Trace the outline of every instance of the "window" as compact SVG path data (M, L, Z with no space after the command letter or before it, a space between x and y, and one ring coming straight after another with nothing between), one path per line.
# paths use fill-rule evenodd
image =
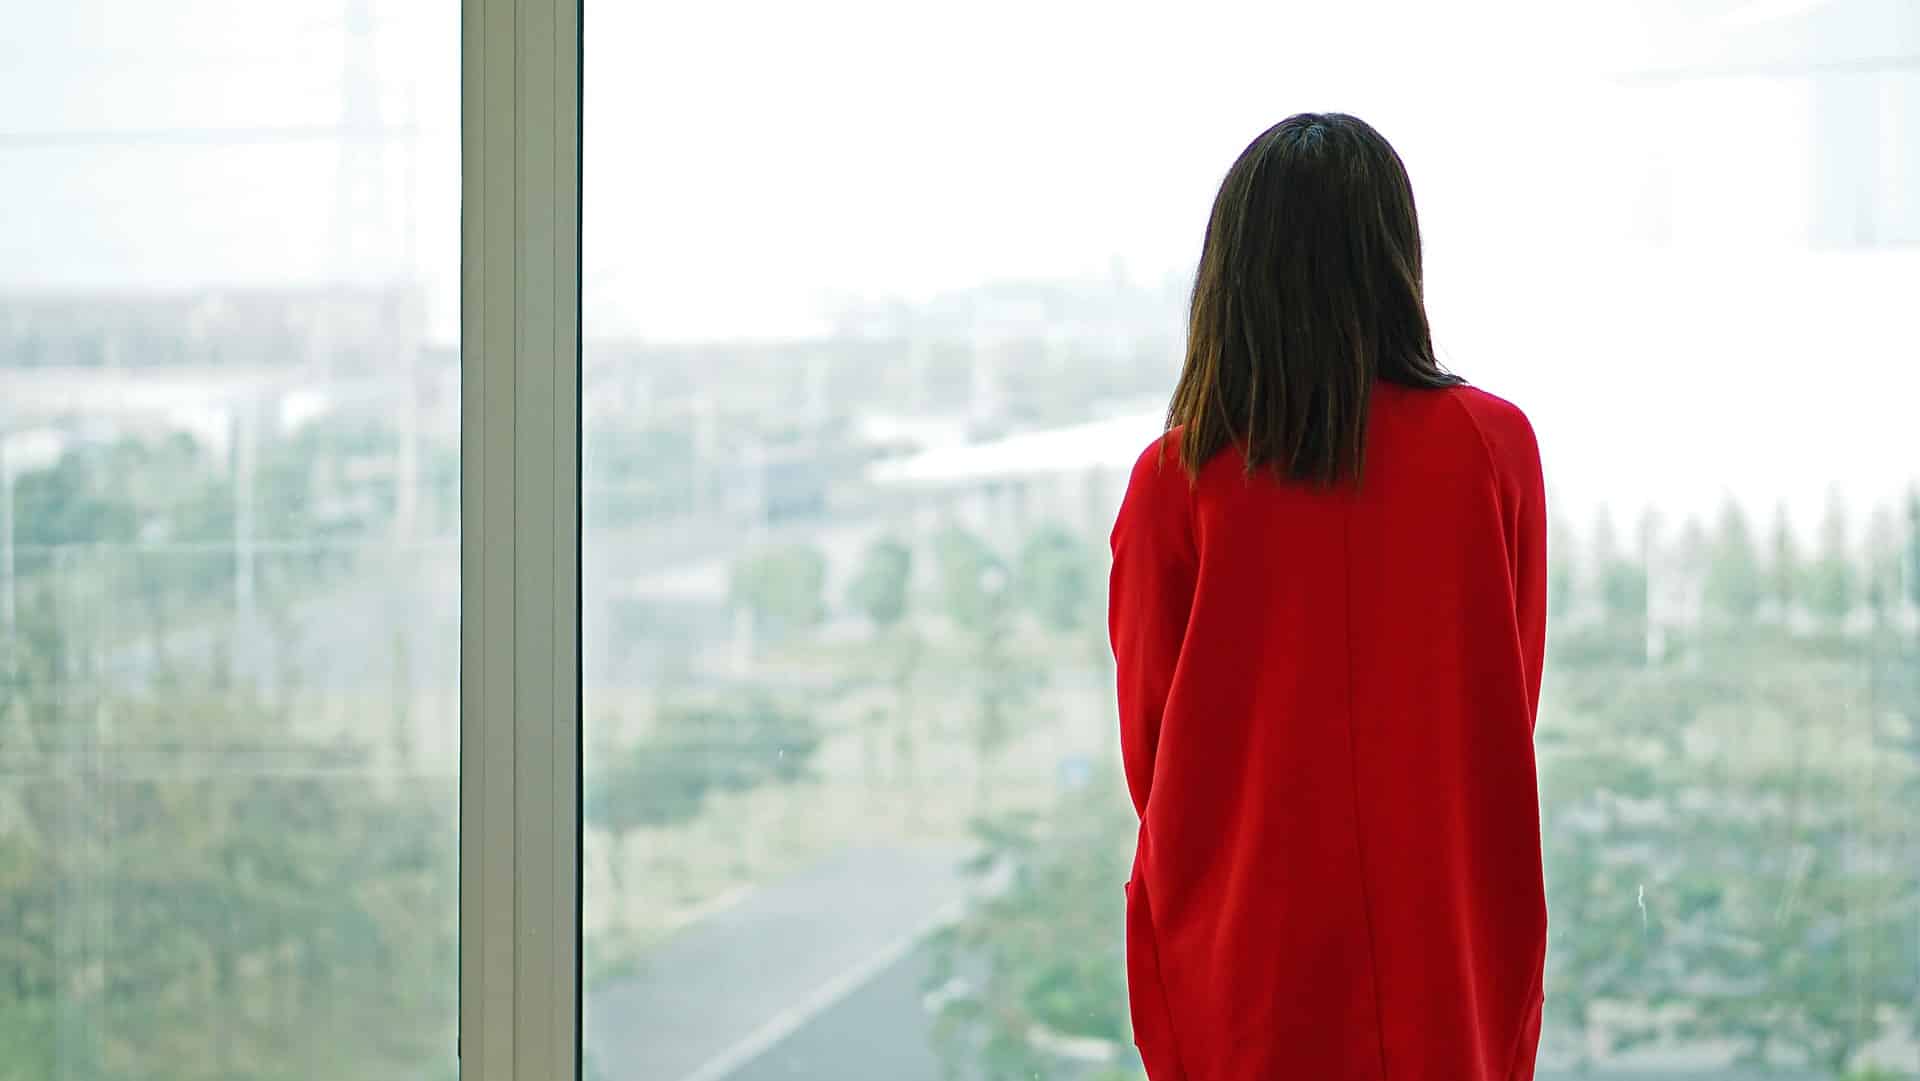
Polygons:
M624 1081L928 1081L950 1077L1140 1081L1127 1030L1119 920L1133 824L1120 788L1102 610L1106 532L1133 456L1155 435L1182 354L1185 294L1214 185L1250 137L1291 111L1336 108L1366 116L1403 152L1422 204L1430 309L1444 361L1533 415L1555 499L1550 664L1539 732L1553 928L1541 1077L1884 1080L1920 1074L1920 461L1913 444L1919 21L1900 0L1258 5L747 3L643 5L567 0L204 0L164 6L89 0L17 12L0 56L0 776L0 1080L434 1078Z
M1700 138L1713 124L1684 129L1688 137L1669 145L1665 185L1690 177L1700 201L1684 206L1684 189L1672 189L1669 196L1683 202L1666 210L1692 219L1710 211L1711 198L1700 180L1739 180L1792 185L1797 193L1776 206L1774 226L1819 248L1873 247L1920 242L1920 211L1912 192L1920 189L1920 150L1916 145L1920 87L1914 56L1920 55L1920 24L1908 3L1855 0L1846 3L1648 7L1644 47L1632 76L1666 110L1700 108L1699 120L1724 118L1729 110L1717 104L1735 94L1773 99L1771 136L1784 138L1783 156L1773 161L1757 140L1735 155L1717 155L1714 137Z
M1406 157L1423 210L1435 336L1455 370L1528 408L1542 434L1557 509L1554 647L1540 731L1554 923L1545 1070L1740 1078L1764 1066L1825 1078L1872 1066L1912 1071L1920 902L1912 828L1920 679L1916 678L1912 402L1920 398L1901 319L1920 268L1903 232L1912 26L1899 5L1179 5L1151 12L1093 4L588 6L584 264L585 1056L606 1078L1131 1077L1118 928L1133 823L1119 789L1101 614L1105 532L1132 459L1155 433L1181 355L1184 294L1218 176L1251 136L1293 110L1340 107L1378 124Z
M455 1074L459 604L458 6L348 2L142 4L105 0L16 10L0 52L0 622L0 1079L452 1078Z

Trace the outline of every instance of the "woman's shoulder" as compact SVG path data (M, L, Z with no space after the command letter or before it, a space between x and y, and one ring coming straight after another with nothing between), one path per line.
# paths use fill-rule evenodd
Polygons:
M1191 478L1182 460L1180 438L1181 429L1176 427L1156 439L1139 454L1132 469L1127 489L1116 517L1112 539L1117 549L1124 535L1138 533L1169 541L1184 538L1185 547L1191 547L1190 512Z
M1524 411L1512 401L1470 384L1464 384L1441 391L1464 408L1478 423L1531 431L1531 425Z
M1498 461L1523 465L1538 458L1537 442L1532 424L1525 412L1510 400L1469 384L1433 390L1410 390L1396 387L1397 394L1419 400L1438 417L1456 423L1485 447L1488 454Z
M1176 426L1157 437L1137 455L1129 479L1129 492L1142 494L1160 491L1171 491L1188 487L1189 475L1182 458L1181 439L1182 428Z
M1230 442L1204 461L1198 469L1191 468L1185 457L1183 446L1185 430L1184 425L1175 425L1148 444L1137 456L1131 472L1130 488L1161 487L1186 491L1205 485L1210 477L1217 474L1239 476L1246 472L1243 449L1236 443Z

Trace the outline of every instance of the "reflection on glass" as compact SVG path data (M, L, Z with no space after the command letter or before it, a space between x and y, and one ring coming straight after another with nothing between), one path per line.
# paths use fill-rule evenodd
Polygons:
M459 374L452 302L457 268L457 7L449 3L141 4L117 2L33 6L11 14L0 78L0 412L0 1080L68 1081L455 1077Z
M1920 458L1911 431L1920 382L1910 325L1920 261L1920 19L1901 3L1175 5L1147 14L1088 4L883 5L846 2L800 5L595 6L587 14L585 250L586 1046L590 1076L615 1081L1137 1079L1122 991L1120 912L1134 824L1120 791L1102 616L1106 531L1130 463L1157 431L1182 348L1184 294L1215 183L1248 138L1289 112L1336 107L1367 117L1403 151L1421 201L1435 337L1455 370L1527 407L1541 433L1556 504L1552 651L1540 732L1553 931L1542 1077L1904 1077L1920 1070Z

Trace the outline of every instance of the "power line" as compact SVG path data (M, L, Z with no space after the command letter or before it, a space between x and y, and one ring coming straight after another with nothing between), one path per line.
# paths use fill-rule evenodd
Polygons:
M1640 70L1624 74L1619 81L1629 85L1658 85L1682 82L1745 77L1804 77L1833 74L1875 74L1920 71L1920 54L1895 55L1827 61L1781 61L1744 64L1686 66Z
M87 129L14 132L0 132L0 150L103 146L252 145L315 142L381 142L420 137L427 129L414 125L390 125L369 127L334 124L246 127L149 129Z

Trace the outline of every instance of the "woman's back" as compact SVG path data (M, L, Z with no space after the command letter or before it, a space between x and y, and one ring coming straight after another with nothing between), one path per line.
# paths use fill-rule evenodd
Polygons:
M1182 466L1178 430L1141 456L1114 531L1112 613L1126 774L1143 825L1129 893L1127 941L1135 1034L1153 1081L1397 1080L1508 1081L1532 1077L1546 933L1532 739L1545 624L1544 499L1534 434L1517 408L1468 386L1418 390L1378 381L1368 394L1361 474L1350 482L1316 485L1247 466L1240 445L1226 446L1191 475Z

